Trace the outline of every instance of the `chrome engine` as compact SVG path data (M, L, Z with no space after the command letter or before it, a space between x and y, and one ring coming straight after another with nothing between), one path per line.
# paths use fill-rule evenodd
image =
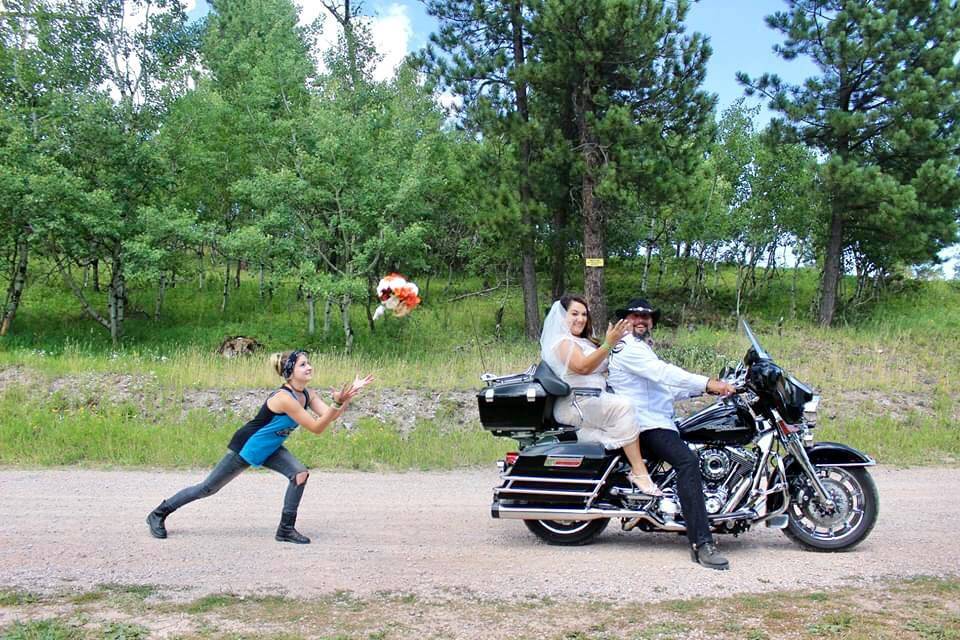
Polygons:
M704 486L704 494L707 513L711 515L721 513L728 500L742 481L751 477L758 456L741 447L715 447L705 446L697 449Z

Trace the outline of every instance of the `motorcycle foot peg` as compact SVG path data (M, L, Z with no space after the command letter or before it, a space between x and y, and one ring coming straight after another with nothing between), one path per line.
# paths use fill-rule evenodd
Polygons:
M788 516L784 515L777 515L769 518L765 522L766 526L770 528L781 529L785 529L788 525Z

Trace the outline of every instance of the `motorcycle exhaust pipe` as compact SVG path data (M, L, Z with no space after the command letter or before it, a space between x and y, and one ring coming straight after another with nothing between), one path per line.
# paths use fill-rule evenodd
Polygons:
M499 519L541 520L571 520L575 521L614 518L643 519L661 530L682 532L686 530L685 527L674 522L666 522L658 520L647 513L630 510L616 510L592 508L584 509L561 509L518 507L510 507L494 503L491 507L491 517Z

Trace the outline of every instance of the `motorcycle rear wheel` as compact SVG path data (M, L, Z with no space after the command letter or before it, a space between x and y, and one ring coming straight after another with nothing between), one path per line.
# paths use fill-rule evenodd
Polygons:
M825 514L820 508L815 495L804 506L793 499L787 511L788 525L783 531L785 535L805 549L823 552L848 551L866 539L876 523L879 510L879 499L876 485L867 470L863 468L826 467L819 469L822 483L838 506L837 513Z
M546 543L561 546L577 546L587 544L603 531L609 523L609 518L573 521L535 520L523 520L529 530Z

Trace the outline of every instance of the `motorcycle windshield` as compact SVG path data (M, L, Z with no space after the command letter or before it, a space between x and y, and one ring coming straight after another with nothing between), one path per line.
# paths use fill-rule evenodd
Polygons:
M745 319L741 318L740 321L742 327L745 334L748 338L758 358L770 360L771 359L769 355L762 347L750 328L749 325Z

